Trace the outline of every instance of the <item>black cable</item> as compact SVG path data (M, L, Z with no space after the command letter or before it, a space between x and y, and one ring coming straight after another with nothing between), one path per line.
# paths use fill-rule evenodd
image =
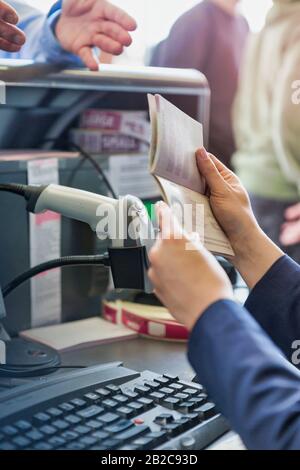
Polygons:
M49 139L43 139L43 143L48 143L60 144L64 144L68 146L70 150L76 150L82 155L84 159L89 161L95 169L97 173L101 176L112 198L118 199L117 195L105 173L101 167L98 163L93 157L92 155L85 151L82 147L75 143L67 139L63 139L59 138L55 139ZM76 169L77 172L80 167L80 164ZM72 174L73 179L75 174Z
M78 256L64 257L49 261L36 266L23 273L17 277L4 287L3 292L3 298L7 297L10 293L22 284L30 279L43 272L57 268L62 267L70 266L91 265L102 265L108 267L109 265L109 258L107 253L103 255L85 256Z
M26 196L26 187L25 185L17 184L0 184L0 191L10 192L11 193L24 197Z

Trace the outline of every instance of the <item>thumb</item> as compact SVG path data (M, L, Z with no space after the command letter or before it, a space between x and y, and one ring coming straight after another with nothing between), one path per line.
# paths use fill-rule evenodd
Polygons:
M168 205L163 202L156 203L156 213L158 221L159 226L161 231L161 238L166 239L175 238L179 238L179 239L183 238L183 229L179 223L178 219L174 215L171 209Z
M219 171L214 162L210 156L203 147L202 149L197 150L196 154L196 158L198 167L200 174L204 177L209 188L213 192L218 192L222 191L225 187L226 183Z

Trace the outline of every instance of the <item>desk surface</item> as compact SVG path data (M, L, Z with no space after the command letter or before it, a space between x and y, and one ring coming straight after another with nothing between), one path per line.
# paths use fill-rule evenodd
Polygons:
M187 343L164 342L139 338L133 339L101 345L96 347L64 353L62 357L64 365L87 365L89 366L98 364L118 361L123 362L124 366L139 371L146 370L150 370L157 373L168 373L179 375L182 379L191 380L195 375L187 360L186 353Z

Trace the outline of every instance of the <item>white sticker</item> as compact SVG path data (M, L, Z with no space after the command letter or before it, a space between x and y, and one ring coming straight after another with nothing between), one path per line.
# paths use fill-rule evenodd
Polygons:
M149 159L148 155L141 154L143 155L134 155L128 156L124 155L116 156L110 156L109 163L108 177L117 195L120 196L132 195L142 199L159 197L159 192L158 187L149 171Z
M61 274L60 269L56 269L40 274L31 280L31 327L36 327L59 323L61 320ZM60 257L61 229L61 216L55 213L48 211L41 214L30 214L30 263L32 267L40 264ZM47 159L43 160L35 160L28 162L28 184L46 185L51 183L55 184L59 184L59 168L57 159Z

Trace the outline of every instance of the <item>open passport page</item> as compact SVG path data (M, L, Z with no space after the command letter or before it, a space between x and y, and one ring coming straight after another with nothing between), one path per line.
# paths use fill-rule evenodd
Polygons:
M206 248L213 253L226 257L233 257L234 253L228 239L213 215L209 200L206 194L206 184L204 178L199 174L195 156L195 151L203 146L203 129L201 124L187 115L161 96L148 94L152 134L150 152L150 171L159 185L163 198L173 209L178 218L188 232L195 232L199 233L201 240Z

